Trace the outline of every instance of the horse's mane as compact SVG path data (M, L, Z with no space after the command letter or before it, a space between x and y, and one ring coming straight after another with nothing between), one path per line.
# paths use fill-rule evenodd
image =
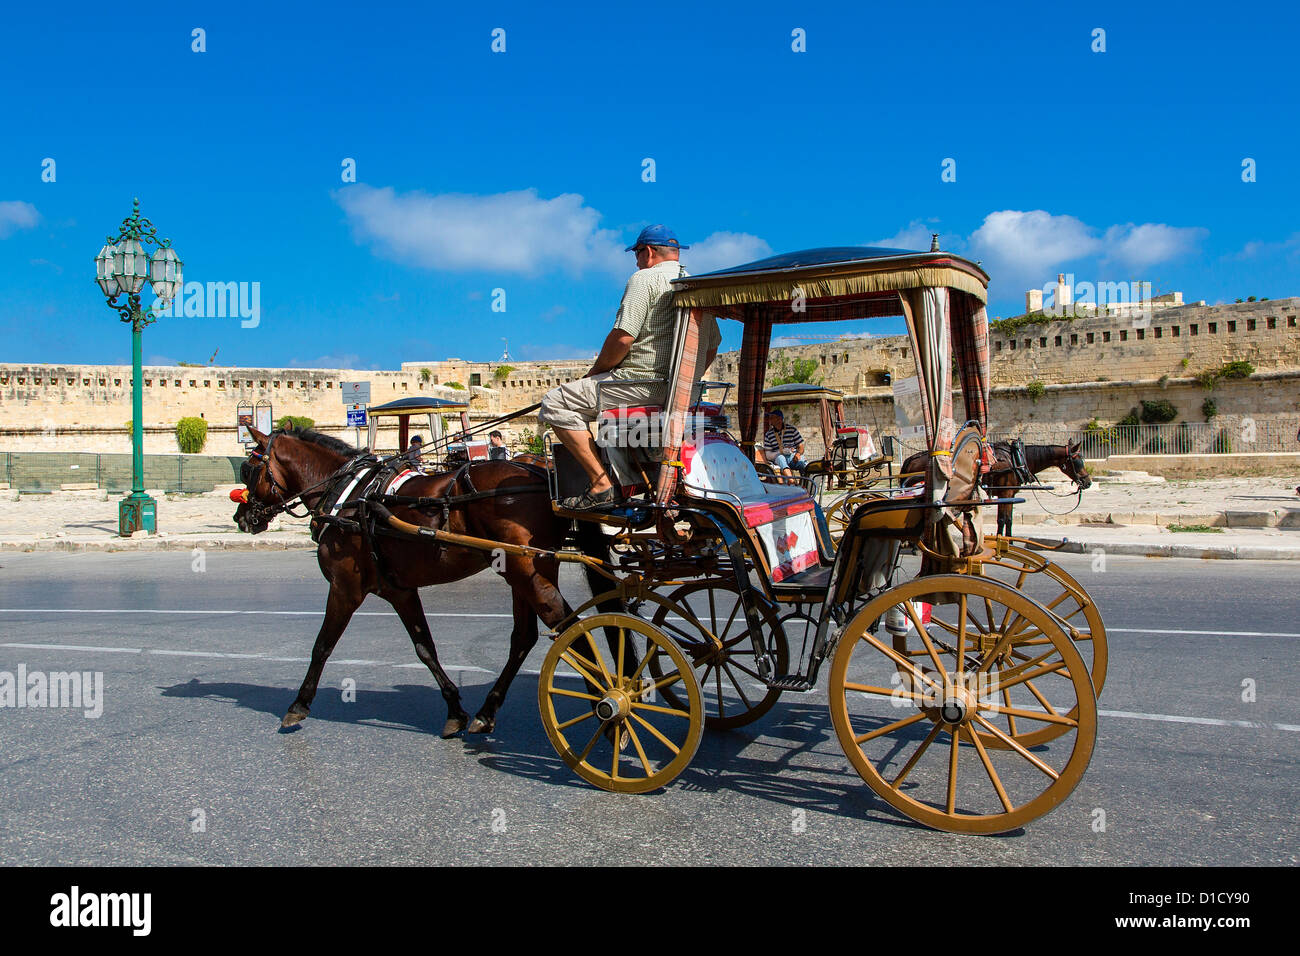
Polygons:
M283 434L318 446L333 452L349 457L353 457L362 453L359 449L334 436L327 435L310 428L292 425L279 430Z

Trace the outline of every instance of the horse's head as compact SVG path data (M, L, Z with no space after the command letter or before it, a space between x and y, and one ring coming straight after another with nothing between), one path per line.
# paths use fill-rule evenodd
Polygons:
M1081 450L1081 444L1077 441L1069 441L1066 447L1065 459L1060 466L1063 473L1074 482L1080 490L1086 490L1091 484L1091 479L1087 472Z
M240 475L245 487L232 492L231 498L240 504L233 518L241 530L255 534L264 531L275 516L293 506L315 507L326 492L329 478L361 452L341 440L309 429L292 427L277 430L265 435L252 428L247 429L254 440L249 456L242 465Z
M272 518L281 510L278 506L284 501L282 488L275 477L273 457L276 453L275 440L279 435L273 432L268 436L249 426L248 431L254 442L248 457L241 465L240 478L245 487L231 492L231 499L239 503L233 519L242 532L257 534L266 530Z

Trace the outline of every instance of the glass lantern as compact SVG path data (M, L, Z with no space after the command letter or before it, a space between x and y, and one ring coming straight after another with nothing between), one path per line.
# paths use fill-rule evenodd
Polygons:
M111 299L119 294L120 290L116 279L113 274L117 247L113 244L105 244L95 258L96 272L96 281L106 297Z
M139 295L148 276L148 258L138 239L126 239L117 244L114 259L114 274L121 292L131 295Z
M164 307L180 294L183 287L183 263L171 247L160 247L150 256L149 267L149 280L155 294L164 303Z

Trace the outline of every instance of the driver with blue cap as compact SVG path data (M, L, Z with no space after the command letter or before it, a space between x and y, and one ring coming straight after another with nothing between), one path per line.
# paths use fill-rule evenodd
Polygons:
M541 403L538 421L553 428L558 438L586 472L591 485L585 493L561 500L560 506L572 510L586 510L614 503L617 494L601 463L589 426L605 408L664 404L675 334L676 311L672 299L672 280L689 275L679 262L680 249L687 249L667 226L659 224L646 227L626 250L636 254L637 271L629 278L614 323L586 377L560 385L547 392ZM703 315L700 325L696 369L697 379L714 360L722 338L713 316ZM597 384L601 381L607 383L597 396Z

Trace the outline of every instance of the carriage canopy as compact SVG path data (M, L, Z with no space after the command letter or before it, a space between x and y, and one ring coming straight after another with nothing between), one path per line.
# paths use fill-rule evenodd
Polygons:
M899 317L905 321L915 362L928 449L947 450L957 431L952 412L954 354L965 406L965 418L986 431L989 394L989 347L986 309L988 276L976 263L940 250L936 241L928 253L877 247L828 247L774 256L739 266L674 281L674 299L679 318L678 352L667 407L666 461L680 443L679 425L689 404L699 317L706 313L744 323L738 394L738 423L743 447L752 455L758 429L773 325ZM660 500L671 496L670 479L661 474Z
M986 428L988 396L987 274L975 263L936 249L925 253L873 247L832 247L780 255L733 268L675 281L677 306L740 320L745 326L740 367L739 416L743 442L753 442L758 426L759 393L766 373L772 325L892 317L904 317L920 381L928 448L946 447L955 433L952 417L952 353L956 353L967 417Z

